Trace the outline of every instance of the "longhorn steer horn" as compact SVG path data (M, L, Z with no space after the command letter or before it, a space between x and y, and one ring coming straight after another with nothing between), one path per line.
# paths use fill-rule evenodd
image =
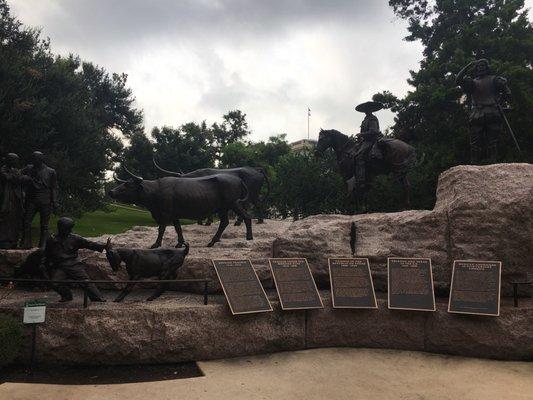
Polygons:
M142 181L143 179L143 178L134 174L129 170L127 168L124 164L123 166L122 166L125 171L133 178L138 181Z
M120 179L117 175L115 171L113 174L113 178L118 182L122 183L126 183L128 181Z
M159 166L156 161L155 156L153 156L153 163L156 168L157 169L162 172L168 175L179 177L183 176L182 175L182 173L180 173L172 171L167 170Z

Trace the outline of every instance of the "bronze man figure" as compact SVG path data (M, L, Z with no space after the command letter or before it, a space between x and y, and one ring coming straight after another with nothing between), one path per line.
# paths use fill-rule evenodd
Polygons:
M52 271L52 280L89 280L83 262L78 258L78 249L89 249L95 251L101 252L107 248L105 245L90 241L80 236L71 233L74 226L74 220L65 217L58 219L57 226L57 234L47 239L44 253L46 265L46 269ZM87 288L88 296L92 301L99 302L105 302L97 287L92 283L79 285ZM73 299L72 293L68 287L60 284L54 284L53 287L56 292L60 294L61 298L60 302L67 302Z
M378 148L373 153L372 150L377 141L383 136L380 131L379 122L376 116L371 113L378 111L383 108L382 103L370 101L358 105L355 109L360 112L365 112L365 117L361 123L360 132L357 136L361 143L355 155L355 179L357 187L363 187L366 183L366 165L371 156L380 157Z
M19 159L18 155L14 153L8 153L5 159L5 163L0 169L0 248L5 249L12 249L16 248L22 231L23 209L23 189L24 177L21 173L18 167Z
M509 95L510 91L505 78L496 75L492 73L488 62L485 58L468 63L458 74L456 78L456 84L466 93L470 100L471 106L471 111L469 116L470 128L470 137L471 163L477 163L485 159L496 160L498 156L498 144L502 121L504 116L500 106L500 102L504 96ZM472 76L467 75L473 67Z
M39 248L44 247L47 238L49 234L49 221L51 213L57 208L57 178L55 170L47 166L44 162L44 157L41 152L37 151L32 154L32 164L23 169L21 172L29 177L29 181L26 192L25 210L24 219L24 234L22 244L23 248L32 248L31 233L31 226L34 216L39 212L40 218L40 233Z

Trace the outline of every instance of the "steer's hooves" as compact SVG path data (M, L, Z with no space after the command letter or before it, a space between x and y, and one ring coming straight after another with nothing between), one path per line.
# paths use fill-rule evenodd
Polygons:
M215 243L216 242L209 242L207 245L207 247L213 247Z
M151 248L149 249L155 249L160 247L161 245L157 243L155 243L149 247Z
M152 296L148 298L147 297L146 301L152 301L156 298L154 297L152 297Z
M179 248L183 247L184 243L185 242L178 242L175 246L175 248Z
M122 301L123 300L119 298L116 298L116 299L112 301L117 303Z
M234 226L241 226L242 222L240 221L235 221Z
M251 236L247 236L246 239L247 240L253 240L253 236L249 235Z

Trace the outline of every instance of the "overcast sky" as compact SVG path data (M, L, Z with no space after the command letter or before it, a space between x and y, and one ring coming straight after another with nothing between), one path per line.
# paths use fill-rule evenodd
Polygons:
M394 16L386 0L187 0L8 0L14 14L27 25L40 27L44 35L51 38L53 52L62 54L74 53L113 72L126 72L138 107L144 110L146 131L161 125L177 126L189 121L217 121L227 110L242 109L247 115L253 140L267 139L271 134L286 133L291 141L307 137L307 107L311 108L311 138L316 138L320 127L337 129L351 134L357 131L363 116L354 110L355 105L368 99L378 91L389 90L400 97L409 90L406 80L410 69L418 69L422 49L420 44L402 41L407 32L405 23ZM393 113L381 110L378 114L383 129L393 124Z

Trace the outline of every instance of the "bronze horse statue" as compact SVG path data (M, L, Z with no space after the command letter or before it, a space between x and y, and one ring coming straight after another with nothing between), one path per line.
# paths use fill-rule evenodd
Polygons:
M407 210L410 206L410 184L407 178L407 172L416 163L416 151L412 146L398 139L384 137L378 140L375 145L381 154L379 158L373 157L374 149L370 152L370 156L366 163L365 186L358 186L355 182L355 156L360 145L360 141L355 138L346 135L334 129L326 130L321 129L316 149L317 154L320 155L330 147L335 153L339 171L347 185L349 195L353 196L357 213L363 203L366 209L366 197L373 177L378 175L393 174L403 188L404 198L404 206Z

